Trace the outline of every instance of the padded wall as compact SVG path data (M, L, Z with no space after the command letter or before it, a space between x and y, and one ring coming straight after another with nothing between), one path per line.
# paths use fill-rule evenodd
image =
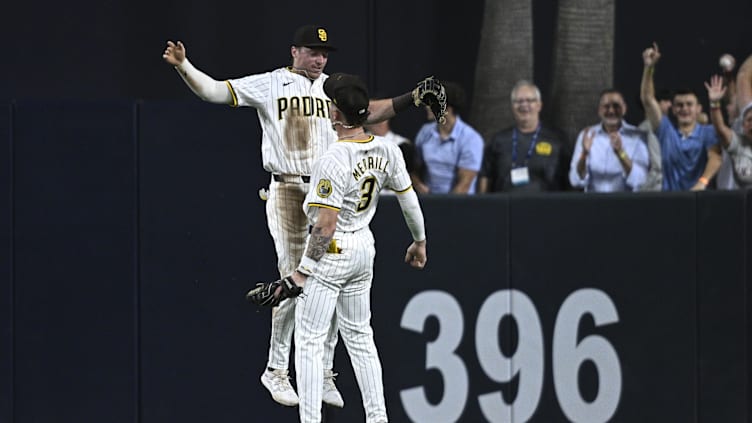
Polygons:
M135 319L135 199L134 108L131 102L115 103L19 103L14 118L14 258L15 381L13 397L16 422L44 421L49 423L79 421L132 422L136 414Z

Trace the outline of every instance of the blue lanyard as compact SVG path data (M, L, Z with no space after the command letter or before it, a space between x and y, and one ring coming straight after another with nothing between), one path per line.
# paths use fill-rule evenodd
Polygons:
M524 162L522 167L525 167L531 157L541 129L541 124L539 123L532 137L528 151ZM516 168L517 156L518 132L516 126L513 130L512 143L512 169Z

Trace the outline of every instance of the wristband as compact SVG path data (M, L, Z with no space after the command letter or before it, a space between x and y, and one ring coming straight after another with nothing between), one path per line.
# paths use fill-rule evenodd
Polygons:
M716 108L720 108L721 104L720 100L716 100L714 101L710 101L710 107L711 109Z
M704 177L700 177L698 180L698 182L702 183L705 187L707 187L709 183L709 181L708 179Z
M314 273L317 263L318 262L307 256L303 256L300 263L296 269L296 271L304 275L309 276Z
M392 98L392 105L396 114L405 110L413 103L413 99L412 94L413 93L409 92L402 95Z

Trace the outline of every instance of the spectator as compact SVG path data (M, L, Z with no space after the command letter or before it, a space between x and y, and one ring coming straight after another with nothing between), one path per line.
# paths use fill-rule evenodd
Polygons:
M608 89L601 93L598 109L601 122L580 132L576 143L573 157L570 165L569 178L573 187L582 187L587 192L607 192L636 191L646 180L649 162L646 133L623 120L627 109L623 96L619 91Z
M723 74L723 82L727 88L722 103L724 103L727 116L726 122L734 122L738 116L739 112L736 102L736 85L733 72L735 67L736 61L734 57L728 54L724 54L719 61ZM733 161L725 146L722 151L722 163L716 176L716 189L731 190L739 188L736 182L736 178L733 167ZM717 129L717 134L722 146L723 140L719 131ZM711 106L710 114L712 115L713 111ZM711 117L711 123L713 123L712 116Z
M566 168L568 161L567 147L561 136L554 131L542 125L540 118L542 103L540 91L537 86L525 79L516 83L511 92L511 105L516 125L496 133L485 149L479 179L479 192L527 192L560 191L566 188Z
M738 110L739 110L738 117L734 123L734 128L738 133L743 131L747 134L749 134L748 130L745 131L742 119L746 122L748 113L752 107L752 55L750 55L742 64L739 69L736 80L736 102Z
M738 187L748 188L752 187L752 102L748 104L740 113L741 125L740 130L733 130L724 123L721 107L721 102L727 90L721 77L716 75L712 77L710 83L705 84L708 91L711 113L710 117L719 136L721 143L730 156L733 167L733 173ZM743 64L739 71L737 84L737 98L742 99L752 99L752 79L743 82L742 78L752 78L752 55ZM746 93L741 90L751 90Z
M465 104L465 90L456 83L443 81L447 98L447 111L445 124L439 124L434 122L423 125L416 137L416 161L417 167L411 175L414 187L420 193L450 193L471 194L475 193L475 184L481 165L483 150L483 140L480 134L461 119L460 114ZM426 107L428 120L434 121L434 117L430 109Z
M662 116L660 107L655 97L653 81L654 68L660 58L658 46L654 43L652 47L646 49L643 53L644 70L641 85L641 100L647 117L659 141L661 147L663 176L663 187L666 191L689 190L705 190L720 167L721 157L715 132L712 126L699 124L698 119L700 112L698 96L690 90L676 91L672 100L672 112L676 121L675 125L667 116Z
M649 167L647 177L645 183L638 189L641 191L662 191L662 184L663 177L661 153L659 142L648 119L644 119L637 127L647 133L647 145L649 156ZM656 96L661 112L662 116L668 116L671 108L671 100L674 94L669 90L663 89L656 92Z

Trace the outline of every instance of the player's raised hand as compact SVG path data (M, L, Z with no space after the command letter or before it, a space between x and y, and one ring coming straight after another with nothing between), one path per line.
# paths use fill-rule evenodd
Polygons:
M409 264L413 267L419 269L423 269L426 263L427 259L426 248L426 244L425 240L423 241L415 241L408 247L407 252L405 258L405 262Z
M162 56L165 61L173 66L178 66L185 60L186 56L186 51L185 47L181 41L178 41L177 44L171 41L167 41L167 46Z
M718 75L712 75L710 82L711 83L705 82L705 86L707 90L708 96L709 101L718 101L722 100L726 92L727 88L723 84L723 78Z
M661 56L657 43L653 42L653 46L648 48L643 51L643 60L645 66L653 66L657 63Z

